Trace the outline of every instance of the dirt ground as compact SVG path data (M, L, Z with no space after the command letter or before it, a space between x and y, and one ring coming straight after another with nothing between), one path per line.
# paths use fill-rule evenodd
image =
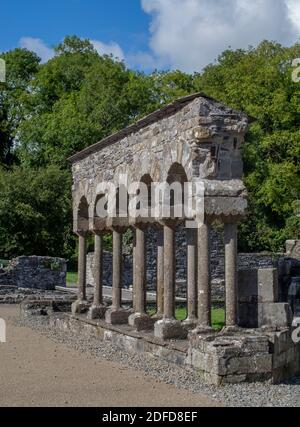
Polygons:
M187 391L177 390L174 386L158 382L140 373L118 364L99 359L79 352L64 345L56 343L49 339L28 328L16 326L13 320L20 310L17 306L0 306L0 317L7 322L7 343L0 343L0 407L11 406L32 407L49 406L53 407L66 406L114 407L119 406L132 407L171 406L176 407L193 406L197 407L206 406L222 406L219 402L212 400L205 396L195 395Z

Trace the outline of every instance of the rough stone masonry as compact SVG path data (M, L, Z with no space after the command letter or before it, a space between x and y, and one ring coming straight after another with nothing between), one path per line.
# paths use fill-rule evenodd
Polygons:
M195 369L207 381L218 385L230 382L259 381L270 379L277 381L299 373L299 346L292 341L291 311L288 304L278 302L278 276L275 268L257 269L253 276L238 274L237 223L247 215L247 193L243 181L243 165L241 151L250 119L244 113L236 111L201 93L197 93L180 99L119 132L72 156L74 232L78 235L78 296L72 307L72 314L52 318L52 324L59 327L76 329L80 333L91 333L105 340L112 340L121 347L136 351L145 351ZM166 215L160 211L137 217L115 215L99 216L97 208L99 201L106 201L107 195L100 187L104 181L121 188L121 178L125 174L127 178L126 186L132 183L143 183L149 186L154 182L180 185L184 197L184 183L198 184L203 190L201 194L197 192L192 196L193 206L202 206L189 217L175 215L170 195L170 214ZM212 226L216 221L223 226L222 246L224 253L223 279L225 284L225 297L226 327L221 331L212 330L211 245ZM179 233L178 226L185 235L186 270L181 272L186 275L187 305L187 319L178 322L175 315L176 251ZM123 267L123 233L130 228L134 236L132 256L133 305L130 310L122 305ZM157 312L153 317L148 314L146 296L148 246L147 231L151 228L156 230L153 255L156 259L155 284L157 296ZM111 278L112 286L112 304L108 307L103 300L104 254L102 237L111 233L113 245ZM87 235L93 235L95 242L94 265L94 298L91 305L87 300L86 288L87 256ZM191 220L197 225L193 229L188 226ZM128 194L129 203L134 195ZM118 196L116 206L121 206Z

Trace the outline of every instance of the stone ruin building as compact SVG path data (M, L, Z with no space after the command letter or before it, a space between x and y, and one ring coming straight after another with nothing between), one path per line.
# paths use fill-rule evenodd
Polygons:
M111 340L126 350L150 352L173 362L196 369L205 381L218 384L271 379L275 382L300 373L300 348L293 340L292 313L288 304L280 301L278 289L278 270L272 266L238 272L237 223L247 215L247 192L243 182L243 165L241 151L246 131L251 120L247 115L229 108L204 94L198 93L180 99L119 132L72 156L74 229L79 241L78 297L72 306L72 314L52 320L55 327L77 327L78 333L89 332L105 340ZM134 182L143 183L150 187L151 183L185 183L199 184L203 191L192 195L193 206L202 206L199 211L195 210L193 217L175 216L175 203L170 196L171 207L169 217L160 211L155 216L149 208L149 216L98 216L97 204L106 196L100 189L103 182L114 183L117 188L120 184L120 177L126 175L128 186ZM210 243L211 225L216 221L223 224L226 327L221 331L213 331L211 323L211 276ZM176 240L178 228L186 229L187 277L187 318L184 322L175 319ZM133 261L133 304L130 308L122 306L122 235L130 228L134 234ZM153 316L147 315L147 231L155 229L157 313ZM103 237L111 233L113 242L112 267L112 305L106 306L103 296ZM93 273L95 283L93 304L87 302L87 237L94 235L95 247ZM128 194L128 204L132 196ZM191 220L195 226L190 228Z

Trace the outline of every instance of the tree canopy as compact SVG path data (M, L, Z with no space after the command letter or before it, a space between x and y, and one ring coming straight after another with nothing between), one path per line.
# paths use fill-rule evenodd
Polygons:
M228 50L222 53L216 62L207 66L201 73L188 74L175 70L146 74L128 69L125 64L109 56L100 56L89 41L70 35L55 50L55 56L45 64L41 64L36 54L25 49L16 49L0 55L7 62L7 82L0 85L0 220L0 258L21 254L49 254L67 256L74 250L74 239L70 237L71 214L70 173L67 161L68 156L90 145L179 97L198 91L205 93L251 115L255 120L248 133L244 148L245 180L249 193L250 210L248 219L240 225L240 244L242 250L282 250L285 239L300 237L300 219L295 216L295 202L300 199L300 84L292 81L292 60L300 57L300 44L287 48L272 42L264 41L258 47L245 50Z

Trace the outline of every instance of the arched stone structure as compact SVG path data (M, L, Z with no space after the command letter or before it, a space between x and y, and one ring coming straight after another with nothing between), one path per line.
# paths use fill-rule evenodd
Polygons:
M128 321L131 326L139 330L152 328L155 320L155 335L164 339L168 338L185 337L188 329L196 327L200 330L209 330L211 324L209 242L210 223L216 219L225 222L225 236L226 319L228 327L237 324L237 282L236 278L237 222L246 215L247 195L242 179L243 169L241 148L250 119L243 113L233 110L200 93L180 99L134 124L71 157L73 177L74 231L84 238L86 231L86 205L89 213L89 232L95 233L95 245L97 253L97 264L101 264L101 234L109 232L113 234L113 303L106 315L107 323L123 323ZM101 194L107 194L103 190L103 184L132 188L134 183L144 183L148 188L151 183L157 183L164 191L165 185L178 182L182 185L188 183L192 192L188 199L193 209L176 217L176 209L172 208L172 197L167 197L171 206L170 214L166 216L160 205L147 216L134 215L98 217L95 208ZM174 287L175 283L175 258L174 254L175 228L180 223L186 224L187 230L188 276L188 319L184 322L175 321ZM157 302L158 310L155 318L149 318L146 312L146 243L145 232L150 225L157 226L160 231L157 243ZM121 304L122 248L122 233L131 226L134 231L134 292L133 311L129 312L123 309ZM90 314L92 318L103 316L101 292L100 266L97 279L100 284L95 290L94 311ZM81 311L84 294L81 290L78 297L79 304L74 304L74 312ZM81 204L83 195L86 201L84 216ZM129 192L129 204L136 194ZM81 261L78 267L85 269ZM82 239L80 248L84 248Z

